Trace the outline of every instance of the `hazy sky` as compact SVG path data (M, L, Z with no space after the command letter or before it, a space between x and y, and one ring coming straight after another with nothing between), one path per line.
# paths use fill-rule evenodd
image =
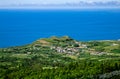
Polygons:
M116 3L119 3L120 6L120 0L0 0L0 7L3 6L7 6L5 7L9 6L13 5L11 6L16 5L26 5L27 4L28 5L35 4L33 5L38 4L36 5L43 4L59 4L72 3L80 3L80 1L82 1L86 3L92 4L93 2L106 3L112 2L114 6L114 3L116 6Z
M102 2L115 1L120 1L120 0L0 0L0 5L5 5L18 4L41 4L45 3L43 4L47 3L47 4L51 3L55 4L68 3L68 2L71 3L77 3L81 1L89 2L93 3L91 2Z

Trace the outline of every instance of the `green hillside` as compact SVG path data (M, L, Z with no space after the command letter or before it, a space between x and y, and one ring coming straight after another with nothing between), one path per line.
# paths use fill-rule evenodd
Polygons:
M88 41L84 42L75 40L67 36L60 37L52 36L53 37L39 39L32 43L27 45L21 46L12 47L6 48L0 48L0 79L119 79L120 77L120 41L118 40L110 40L92 41Z

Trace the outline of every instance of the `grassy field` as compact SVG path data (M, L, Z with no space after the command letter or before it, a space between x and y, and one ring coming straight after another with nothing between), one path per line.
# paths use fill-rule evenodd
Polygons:
M118 73L120 69L120 41L115 40L111 40L107 41L106 40L100 41L87 41L85 42L77 41L67 36L61 37L54 37L40 39L36 41L31 44L23 46L14 47L6 48L1 48L0 51L0 79L118 79L120 78L120 74L116 75L110 75L110 73L115 74L113 73Z

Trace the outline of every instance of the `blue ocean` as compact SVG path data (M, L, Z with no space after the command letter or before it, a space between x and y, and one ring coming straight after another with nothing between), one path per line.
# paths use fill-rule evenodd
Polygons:
M116 10L0 10L0 47L19 46L31 43L36 40L40 38L44 38L52 36L62 36L67 35L77 40L83 41L96 40L116 40L120 39L120 10L114 9Z

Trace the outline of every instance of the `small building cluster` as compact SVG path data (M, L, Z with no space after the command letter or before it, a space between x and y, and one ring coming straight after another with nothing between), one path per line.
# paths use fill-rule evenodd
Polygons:
M80 48L74 47L66 47L64 48L60 47L56 47L52 46L51 48L52 50L56 50L56 52L62 53L73 54L80 51Z

